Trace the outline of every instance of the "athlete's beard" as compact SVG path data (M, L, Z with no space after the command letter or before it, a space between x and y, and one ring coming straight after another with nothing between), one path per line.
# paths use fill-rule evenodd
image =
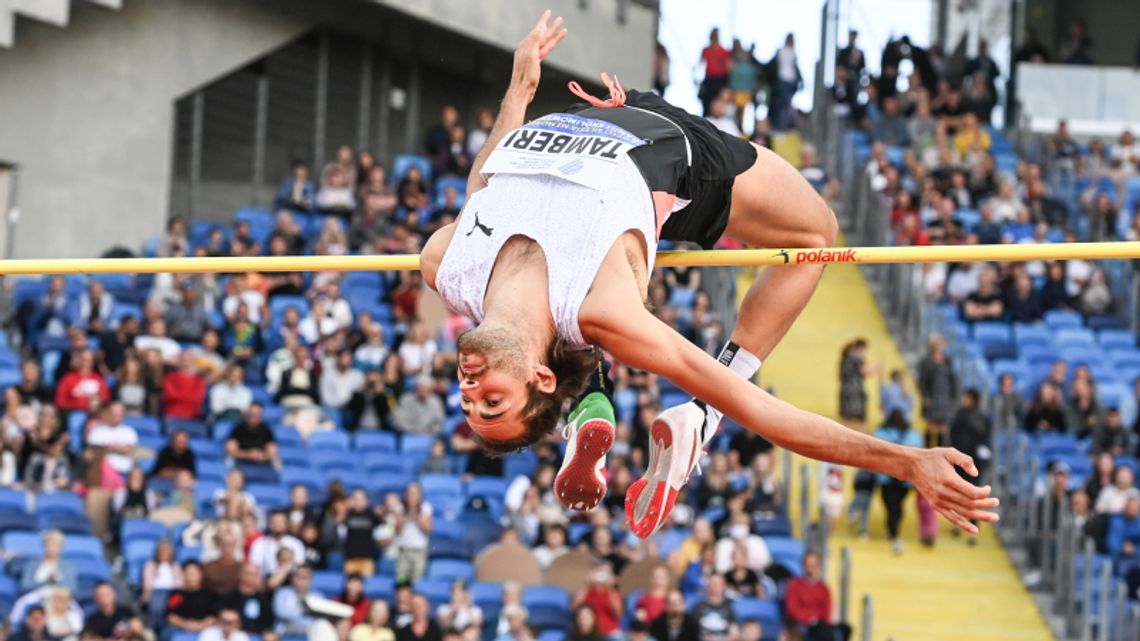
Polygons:
M457 345L460 352L479 355L484 358L486 369L502 372L524 381L527 379L527 356L525 346L516 334L506 329L476 327L458 336Z

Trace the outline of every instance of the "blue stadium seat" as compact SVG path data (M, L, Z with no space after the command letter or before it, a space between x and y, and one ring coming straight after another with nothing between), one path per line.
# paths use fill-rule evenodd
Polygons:
M1067 347L1094 347L1097 343L1094 333L1090 330L1082 327L1062 327L1055 330L1054 335L1054 344L1058 347L1062 348Z
M19 531L9 531L0 536L0 546L8 557L42 557L43 549L41 535L35 532Z
M400 452L407 454L414 454L418 453L427 454L436 438L433 435L404 433L400 439Z
M1117 369L1134 368L1140 368L1140 350L1134 349L1126 350L1118 349L1107 352L1107 358Z
M537 641L564 641L566 634L562 629L546 629L537 636Z
M276 320L282 318L286 310L291 307L296 308L302 318L309 313L310 307L308 300L304 296L286 295L279 295L272 298L269 303L269 309L272 318Z
M243 222L248 224L250 229L250 236L254 239L262 242L266 240L275 225L274 215L271 212L250 207L240 209L235 215L234 218L235 223Z
M311 466L310 452L302 446L279 446L278 453L283 465L289 467L307 468Z
M123 544L126 545L134 541L148 541L155 542L165 537L167 533L167 529L165 525L159 522L140 518L131 518L124 520L120 528L120 538Z
M532 477L537 470L538 466L538 461L537 456L532 452L526 451L520 453L512 454L504 460L504 478L511 480L518 476L523 476Z
M470 584L469 589L473 602L481 607L485 605L494 605L501 606L503 602L503 597L502 593L503 587L501 583L487 582L475 582Z
M327 571L315 571L312 575L312 589L318 592L327 598L332 598L340 595L344 588L345 576L343 572Z
M1095 345L1089 346L1073 346L1060 348L1059 352L1062 359L1069 363L1070 367L1078 365L1089 365L1106 358L1106 357L1099 347Z
M450 600L451 582L447 580L436 579L432 578L425 578L415 582L414 587L415 591L427 598L432 605L433 610L441 604L446 603Z
M509 482L507 479L499 477L483 476L474 476L468 481L466 493L469 497L476 496L480 496L500 498L505 495Z
M64 513L76 515L84 515L84 505L82 500L77 495L70 493L57 492L53 493L45 493L37 494L35 498L36 508L36 514L59 513Z
M205 461L216 462L220 462L225 459L224 443L220 441L203 439L198 439L190 438L189 447L194 453L197 460L196 463L200 464Z
M792 534L792 528L791 523L786 516L758 516L753 519L752 524L753 532L765 538L774 537L790 537Z
M765 537L764 540L770 552L773 562L783 566L796 575L802 574L802 558L804 554L804 545L799 541L789 537Z
M341 456L351 448L351 441L350 434L345 431L334 430L330 431L317 432L310 435L307 445L310 449L317 450L334 450L342 454Z
M471 557L472 552L467 542L461 538L440 537L433 531L428 545L429 555L432 560L439 559L467 559ZM439 520L434 523L438 524Z
M92 532L90 520L85 515L60 512L49 512L45 514L40 514L39 522L39 526L41 530L53 529L58 530L66 534L75 534L88 535Z
M1049 328L1054 330L1062 328L1078 328L1083 327L1084 323L1081 314L1077 312L1068 310L1051 310L1044 313L1044 322Z
M12 512L21 513L27 513L28 509L28 495L24 491L7 488L0 488L0 513L8 513Z
M431 184L431 160L427 157L411 154L401 154L396 157L393 164L391 180L397 184L405 175L413 165L419 168L427 184Z
M469 561L454 559L436 559L429 561L426 574L427 578L449 581L462 580L468 583L474 580L475 572L474 565Z
M396 435L390 432L374 431L361 431L354 434L354 442L355 450L359 452L388 452L393 453L397 451L397 442Z
M246 485L246 489L252 497L253 496L259 507L266 509L283 508L289 504L289 491L284 487L276 484L272 485L268 484L255 483Z
M0 512L0 535L10 531L22 531L33 532L37 530L38 526L38 522L36 518L30 514L19 512Z
M165 420L165 433L169 435L179 431L184 431L192 438L210 438L210 428L204 421L196 419L167 417Z
M1130 330L1115 328L1107 328L1099 331L1097 336L1100 346L1107 351L1119 349L1124 350L1135 350L1137 347L1137 337Z
M1050 346L1052 343L1052 332L1043 325L1014 324L1013 329L1013 334L1015 342L1022 348L1027 345L1037 345Z
M547 606L558 607L569 610L570 604L570 594L562 588L553 586L531 586L524 589L522 596L523 605L529 609L534 607Z
M62 556L66 558L81 558L104 559L104 547L101 541L97 538L91 535L69 535L65 537L62 549Z
M364 592L369 598L390 601L393 599L395 591L395 579L393 576L376 575L365 578Z
M270 485L278 483L278 473L271 465L258 463L244 462L236 462L235 467L243 473L247 484Z
M462 484L459 478L450 475L434 474L426 474L421 476L418 480L425 494L446 494L460 496L463 494Z
M363 455L364 468L371 474L398 474L403 475L407 467L406 460L403 455L392 452L368 452Z
M304 442L299 432L291 427L280 425L274 425L271 429L275 439L279 446L303 446ZM266 422L270 422L267 418Z
M977 228L981 221L981 215L979 211L975 209L967 209L963 208L956 211L954 217L967 232L971 232Z
M311 494L315 492L323 493L328 481L325 475L320 471L311 469L291 467L284 467L280 473L281 484L290 489L296 485L301 485L308 489Z
M981 344L1008 343L1012 341L1012 334L1010 326L1004 323L985 321L974 322L972 330L974 340Z
M178 563L183 564L192 561L199 562L202 560L203 550L202 546L183 546L178 548L176 555L176 559Z
M780 627L780 603L775 599L737 598L732 603L735 616L738 621L759 621L764 629L770 626Z

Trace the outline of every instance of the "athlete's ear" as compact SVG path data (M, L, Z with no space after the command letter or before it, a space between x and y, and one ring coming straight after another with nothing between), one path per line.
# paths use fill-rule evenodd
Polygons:
M535 368L534 372L536 381L536 387L541 393L550 394L555 391L557 384L557 378L553 371L547 366L543 364L539 364Z

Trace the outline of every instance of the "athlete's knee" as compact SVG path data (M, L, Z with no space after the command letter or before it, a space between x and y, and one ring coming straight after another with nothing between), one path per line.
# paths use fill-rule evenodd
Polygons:
M822 198L817 198L811 205L811 212L809 216L811 221L809 235L809 248L822 248L831 247L836 244L838 233L838 224L835 214Z

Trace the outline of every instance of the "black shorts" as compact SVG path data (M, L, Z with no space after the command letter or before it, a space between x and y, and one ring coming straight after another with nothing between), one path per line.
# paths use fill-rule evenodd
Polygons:
M666 192L690 202L686 207L671 214L661 229L661 240L692 242L706 249L713 247L728 225L733 185L736 177L756 162L757 152L750 142L723 133L706 120L668 103L655 93L630 90L627 94L626 108L598 108L583 104L574 105L565 111L614 123L652 143L634 149L629 154L642 173L650 190Z
M668 103L654 93L629 91L627 104L655 112L670 119L682 128L691 148L691 164L676 192L679 197L691 201L688 206L672 214L661 229L661 240L694 242L706 250L712 248L721 236L728 225L733 185L737 176L753 166L757 158L756 149L748 141L722 132L705 119L691 114Z

